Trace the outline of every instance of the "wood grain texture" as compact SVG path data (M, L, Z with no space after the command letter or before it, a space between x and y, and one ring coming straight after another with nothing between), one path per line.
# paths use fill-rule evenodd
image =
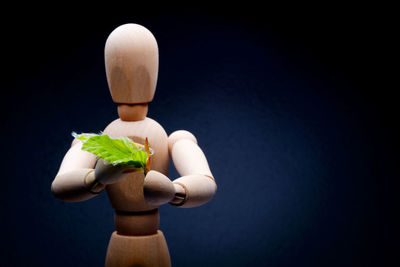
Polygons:
M93 188L94 178L93 168L97 158L92 154L81 150L82 142L74 140L71 147L64 157L59 170L55 178L52 183L51 188L52 192L56 198L64 201L71 202L83 201L91 198L95 196L94 192L100 192L105 188L98 188L91 192Z
M59 170L57 175L61 174L65 172L87 168L93 169L97 160L97 157L91 153L81 150L82 146L82 142L76 139L74 139L74 140L71 147L67 152L63 159Z
M105 267L130 267L134 266L153 267L170 267L171 265L169 253L165 238L162 232L159 229L156 234L144 236L130 236L120 235L115 232L112 235L108 247Z
M174 184L178 184L182 186L185 190L186 195L183 202L175 205L184 208L190 208L200 206L208 202L215 196L217 189L216 183L212 178L202 175L188 175L179 178L173 181Z
M145 178L143 188L145 198L147 203L154 206L160 206L170 201L174 198L175 194L175 188L173 184L170 179L161 173L153 170L149 171Z
M87 200L95 196L91 190L91 186L86 186L85 180L88 175L93 175L93 169L77 169L57 175L52 184L51 187L52 192L56 198L68 202L75 202Z
M152 101L155 91L158 73L158 48L156 40L150 31L138 24L125 24L115 29L109 36L106 42L105 49L105 59L107 79L111 94L114 102L126 104L145 103Z
M189 131L183 130L178 130L169 135L168 140L169 150L170 154L172 152L172 148L176 142L183 139L187 139L190 140L196 144L197 144L197 140L195 136L191 133Z
M173 199L169 202L171 205L178 206L182 206L184 203L186 199L186 190L183 185L177 183L173 183L175 191L175 195Z
M142 212L125 212L115 211L114 217L114 221L117 233L120 235L135 236L139 236L156 234L159 226L159 214L158 209Z
M154 153L151 158L151 163L150 170L154 170L167 176L168 174L169 157L168 150L168 137L162 126L155 121L149 118L144 119L146 120L129 122L118 119L107 126L103 132L114 138L117 137L126 136L138 143L143 144L146 137L148 138L150 147L153 149ZM131 174L126 178L114 184L108 185L106 189L111 203L116 210L129 212L134 211L143 211L153 209L157 206L148 204L144 197L143 187L144 185L144 172L136 172Z
M171 153L172 158L176 169L182 177L183 176L194 174L200 174L208 176L213 177L211 172L206 158L203 152L197 144L192 141L188 139L180 139L173 145Z
M143 120L146 118L148 111L148 104L146 103L144 104L118 104L118 114L121 120L126 121L138 121Z
M188 132L179 131L175 136L171 135L169 139L171 152L170 153L175 166L181 177L173 181L174 184L181 186L182 187L175 186L176 190L180 190L184 189L185 193L182 198L182 193L177 193L175 198L171 202L172 205L187 208L199 206L204 204L212 199L216 193L217 187L205 156L203 152L197 144L197 142L194 136Z

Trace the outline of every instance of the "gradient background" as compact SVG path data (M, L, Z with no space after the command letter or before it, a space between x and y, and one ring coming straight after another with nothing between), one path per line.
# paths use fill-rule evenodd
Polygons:
M149 116L160 123L168 133L183 128L194 133L206 155L218 185L218 193L211 202L199 208L179 209L168 205L160 208L161 220L160 228L166 236L173 266L393 266L398 264L398 222L394 216L398 214L398 134L394 127L398 122L394 86L387 86L381 72L388 69L383 60L390 57L390 30L382 20L361 11L342 13L282 17L276 20L265 18L264 14L218 15L187 9L171 14L161 9L151 16L126 12L107 16L54 12L31 13L13 17L3 24L2 61L7 70L2 78L2 134L3 145L2 162L6 165L1 192L1 266L103 266L110 234L114 231L113 212L105 193L84 203L64 203L51 196L50 185L72 140L71 131L98 132L117 117L116 106L109 95L104 68L103 49L108 34L117 26L130 22L142 24L152 31L158 41L160 56L159 78L155 97L149 108ZM170 179L179 177L171 164Z

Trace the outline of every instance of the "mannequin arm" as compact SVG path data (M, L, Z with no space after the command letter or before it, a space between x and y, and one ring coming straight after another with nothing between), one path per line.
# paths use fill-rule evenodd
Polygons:
M105 186L95 181L94 170L93 168L97 159L93 154L81 150L82 142L75 139L72 144L70 150L66 153L59 170L52 184L51 189L56 198L65 201L72 202L83 201L91 198L95 196L103 190Z
M176 131L169 136L169 150L175 166L181 177L173 181L176 193L175 199L171 201L171 204L185 208L200 206L211 200L214 196L217 190L217 186L208 165L207 160L203 152L197 144L196 138L189 131Z

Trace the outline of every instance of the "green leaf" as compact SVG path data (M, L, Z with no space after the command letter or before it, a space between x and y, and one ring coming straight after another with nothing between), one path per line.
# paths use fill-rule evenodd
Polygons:
M92 136L97 136L97 134L95 134L87 133L78 135L76 132L72 132L72 136L81 141L84 142Z
M81 134L71 133L75 138L83 142L82 150L84 150L94 154L94 155L107 161L114 165L121 164L132 166L136 168L141 168L145 169L146 164L147 160L147 155L144 151L140 150L137 146L133 144L132 140L126 137L112 138L105 134L100 135L92 134Z

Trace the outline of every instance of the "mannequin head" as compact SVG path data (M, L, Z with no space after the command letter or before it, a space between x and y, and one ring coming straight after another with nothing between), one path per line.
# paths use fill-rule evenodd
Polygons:
M151 32L141 25L135 24L125 24L115 29L109 36L106 42L105 49L105 62L107 79L112 98L115 103L122 104L144 104L152 101L155 91L158 72L158 47L155 39Z

